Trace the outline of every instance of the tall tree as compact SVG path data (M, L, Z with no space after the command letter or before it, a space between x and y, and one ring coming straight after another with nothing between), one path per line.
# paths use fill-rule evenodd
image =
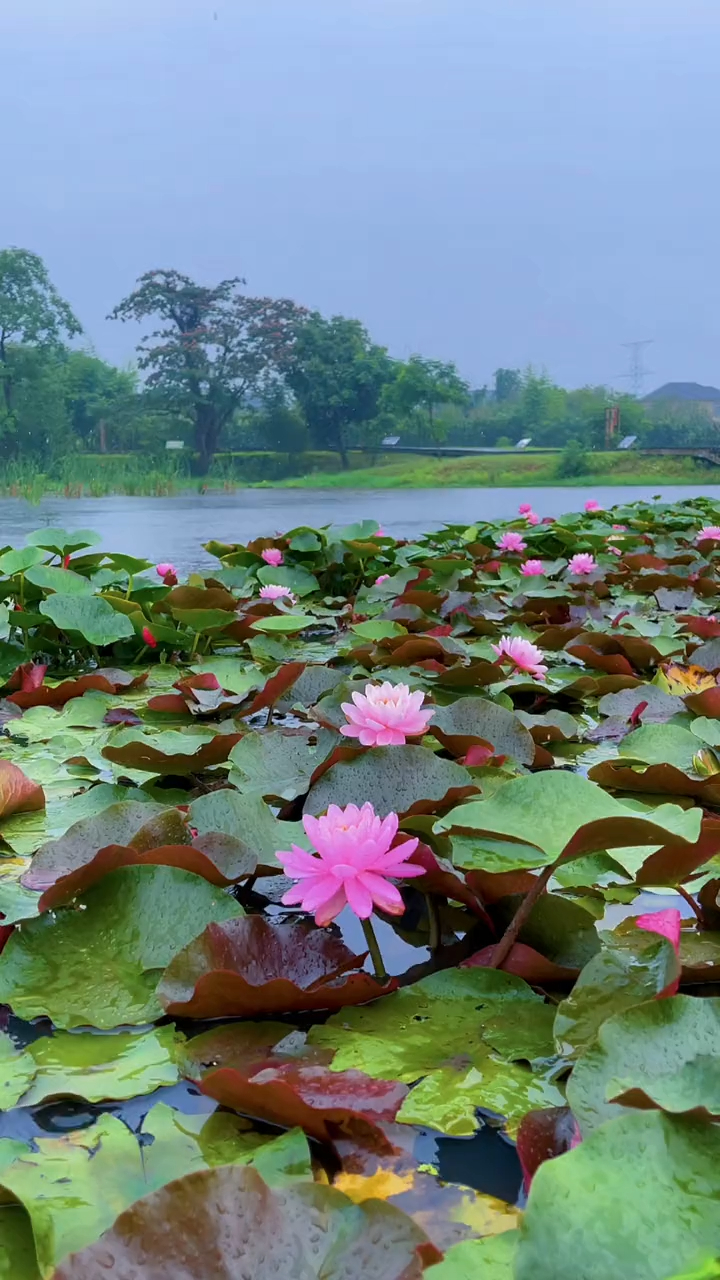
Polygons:
M522 388L522 376L519 370L507 368L498 368L494 374L494 382L495 398L498 403L518 399Z
M377 418L382 391L391 379L393 366L386 349L374 344L360 321L337 316L327 320L316 312L309 314L297 327L295 343L286 376L286 381L302 410L316 447L340 453L343 468L348 466L349 432Z
M0 251L0 381L2 385L2 400L0 418L0 436L4 436L9 453L16 453L20 446L16 430L17 424L14 410L16 383L22 369L26 369L28 364L22 349L32 348L50 351L61 346L64 340L82 333L81 326L69 305L61 296L52 283L42 257L28 250L12 247Z
M468 384L462 380L454 364L424 358L413 354L406 363L397 364L394 380L388 385L383 397L385 407L397 416L421 423L423 432L431 440L435 439L438 433L435 415L436 409L440 406L450 404L468 404L470 392Z
M197 474L207 474L223 431L243 401L262 393L286 368L301 310L291 300L250 297L240 291L245 282L241 277L224 280L214 287L205 287L172 269L148 272L139 279L136 289L115 308L110 317L124 321L142 321L155 316L160 325L139 343L139 368L149 371L147 386L162 392L170 406L189 415L193 423Z

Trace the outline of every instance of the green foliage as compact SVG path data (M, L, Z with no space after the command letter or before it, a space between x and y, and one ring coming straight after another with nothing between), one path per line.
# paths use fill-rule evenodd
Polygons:
M556 474L559 479L567 479L576 478L587 474L590 468L589 458L579 441L572 439L566 446L557 464Z
M393 367L385 349L374 344L360 321L337 316L328 321L315 311L297 325L295 342L286 373L286 381L302 410L316 447L338 451L346 468L351 431L371 422L379 413L382 393L393 377Z

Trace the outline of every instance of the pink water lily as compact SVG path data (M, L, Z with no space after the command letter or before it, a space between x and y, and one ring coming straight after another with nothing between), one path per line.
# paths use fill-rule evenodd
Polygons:
M285 905L300 905L304 911L314 913L318 926L328 925L347 905L362 920L369 919L375 907L392 915L403 915L404 905L400 892L389 878L409 878L425 874L425 868L406 862L418 846L418 838L409 839L395 848L391 848L398 829L398 815L392 812L382 820L367 801L361 808L351 803L344 810L331 803L325 815L319 818L307 815L302 819L305 831L318 853L313 855L294 844L289 852L280 851L276 855L288 876L298 882L284 894L282 901Z
M527 545L519 533L512 531L506 531L496 544L500 550L514 552L521 552L525 550Z
M502 636L499 644L492 644L492 648L496 654L499 661L508 660L513 663L516 669L532 675L541 680L545 678L548 668L543 662L544 655L543 651L529 640L519 637Z
M720 526L713 526L712 525L701 528L696 537L696 542L700 542L704 540L711 540L716 541L720 540Z
M273 601L283 599L294 605L297 601L295 596L289 588L275 584L271 584L261 587L259 595L263 599Z
M619 557L622 555L622 551L618 546L608 545L606 549L609 553Z
M520 515L526 516L532 512L532 505L529 503L521 503L518 509Z
M539 515L532 510L526 517L528 523L532 526L538 525L542 521Z
M261 557L265 563L273 567L277 567L283 564L284 560L283 552L279 548L271 547L262 550Z
M433 713L432 709L420 710L426 694L421 690L411 692L406 684L394 685L386 681L379 685L367 684L364 693L353 692L351 703L342 703L342 709L350 723L341 727L341 733L345 736L358 739L361 745L367 747L404 745L408 737L416 737L424 733Z
M594 499L590 499L584 503L584 510L589 513L602 511L603 509L598 501Z
M378 586L390 579L390 574L380 574L376 579L374 585Z
M578 553L572 557L568 563L568 569L571 574L575 576L582 576L591 574L597 569L598 565L593 555L588 553Z
M156 572L160 578L164 578L170 575L176 575L176 568L172 563L168 562L158 563L156 567Z
M613 530L623 532L627 532L627 527L621 524L614 523L612 526Z
M528 559L521 565L520 569L522 576L537 576L544 574L544 566L542 560L538 559Z

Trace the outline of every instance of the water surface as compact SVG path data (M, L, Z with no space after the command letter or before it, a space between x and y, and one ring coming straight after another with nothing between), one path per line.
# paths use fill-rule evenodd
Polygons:
M301 525L345 524L363 519L376 519L390 534L411 538L445 523L512 518L521 502L531 502L538 514L554 516L579 509L590 496L606 506L651 498L659 492L667 502L701 495L720 498L720 486L709 484L701 486L630 486L582 488L455 488L411 490L244 489L229 493L186 492L172 497L45 498L36 506L22 499L0 498L0 545L22 544L27 533L42 526L60 526L69 530L91 528L102 536L102 548L157 560L170 560L183 570L207 568L215 562L201 548L208 539L243 543L255 536L270 535Z

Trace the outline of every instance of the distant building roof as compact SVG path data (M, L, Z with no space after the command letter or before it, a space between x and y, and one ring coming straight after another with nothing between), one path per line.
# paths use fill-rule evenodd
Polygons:
M712 386L706 386L693 382L669 382L643 397L644 402L665 400L707 402L720 402L720 389Z

